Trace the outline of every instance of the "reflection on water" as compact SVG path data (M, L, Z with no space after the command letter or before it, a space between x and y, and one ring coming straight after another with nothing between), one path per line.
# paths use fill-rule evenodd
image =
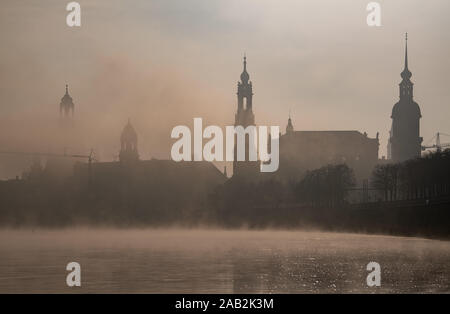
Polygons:
M84 293L111 292L184 293L330 293L337 292L351 293L358 292L450 292L450 242L408 238L310 232L264 231L165 230L84 230L63 231L0 231L0 293L25 292L80 292ZM370 288L366 286L366 265L371 261L377 261L382 267L382 287ZM81 264L82 288L70 288L66 286L66 266L71 260Z

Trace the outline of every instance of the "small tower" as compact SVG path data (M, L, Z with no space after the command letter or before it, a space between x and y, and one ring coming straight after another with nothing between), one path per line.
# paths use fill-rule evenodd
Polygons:
M290 113L289 112L289 117L287 126L286 127L286 134L290 134L290 133L294 132L294 128L292 122Z
M422 137L420 137L420 127L421 111L419 106L413 99L413 84L410 79L412 75L408 67L408 49L407 42L408 38L406 33L405 43L405 60L404 69L401 74L402 80L399 87L400 100L394 105L391 116L392 120L391 139L390 137L392 161L397 162L401 162L409 159L416 158L421 156L421 149Z
M74 105L72 97L69 94L68 90L68 86L66 83L66 89L65 94L62 98L60 104L60 116L64 118L73 118L74 112Z
M124 128L121 135L121 148L119 156L120 163L125 163L127 164L135 162L139 160L139 157L137 147L137 134L133 126L131 124L129 119L127 124Z

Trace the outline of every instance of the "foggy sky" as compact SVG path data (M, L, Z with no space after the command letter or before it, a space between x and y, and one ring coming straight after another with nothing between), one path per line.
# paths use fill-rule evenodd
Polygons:
M205 123L224 126L233 124L236 107L236 85L242 70L242 58L245 51L248 58L248 71L254 86L253 106L257 125L279 125L284 132L290 108L295 130L359 130L373 137L380 131L380 156L385 155L392 107L398 99L398 85L404 61L404 32L409 32L409 67L413 74L414 95L422 110L421 131L425 144L438 131L450 134L450 115L448 79L450 46L449 23L450 2L446 0L421 1L413 0L379 1L382 6L382 26L378 28L367 27L366 21L368 0L270 0L167 0L105 1L81 0L82 18L80 29L67 27L65 6L70 1L52 0L39 1L3 0L0 5L0 150L45 151L62 152L65 146L70 152L85 153L93 146L101 160L113 160L118 154L120 133L129 117L137 130L141 158L170 158L170 129L179 124L192 125L193 117L202 117ZM66 82L75 103L75 128L62 128L58 123L59 105ZM442 142L450 142L450 138L443 138Z

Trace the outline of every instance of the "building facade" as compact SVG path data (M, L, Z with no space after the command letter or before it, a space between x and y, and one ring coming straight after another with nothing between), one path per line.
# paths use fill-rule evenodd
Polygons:
M375 138L368 137L367 133L362 133L355 130L350 130L336 131L332 130L320 131L295 131L291 117L290 116L286 127L286 133L280 137L280 166L277 176L281 179L286 182L299 180L308 170L313 170L331 164L347 164L353 171L358 182L369 179L373 169L378 162L379 142L378 133Z

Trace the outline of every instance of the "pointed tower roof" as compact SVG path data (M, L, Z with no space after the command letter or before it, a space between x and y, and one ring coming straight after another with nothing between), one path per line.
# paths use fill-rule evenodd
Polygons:
M288 125L287 123L286 129L286 133L289 133L294 131L294 128L292 123L291 116L290 112L289 111Z
M407 46L408 40L408 33L406 33L405 36L405 62L404 69L401 73L401 78L402 76L403 80L408 80L411 78L412 74L409 70L408 67L408 44Z
M247 67L246 55L244 54L243 68L243 72L242 72L240 77L243 84L244 83L248 83L249 79L250 78L248 73L247 70L246 65Z

